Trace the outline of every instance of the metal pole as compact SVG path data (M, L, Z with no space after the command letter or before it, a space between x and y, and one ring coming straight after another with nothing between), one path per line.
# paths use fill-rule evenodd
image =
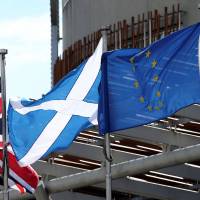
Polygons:
M140 158L112 165L111 167L112 171L112 178L115 179L127 176L133 176L139 174L145 173L151 170L155 170L180 164L187 162L191 162L197 160L199 160L200 156L200 144L196 144L198 145L191 146L184 148L179 149L169 152ZM104 181L104 173L105 175L104 169L100 168L101 169L97 169L84 172L75 174L69 176L53 179L46 184L46 187L49 193L61 192L69 189L73 189L93 185L100 183Z
M106 155L105 153L106 165L106 200L111 200L112 198L112 182L111 167L112 157L111 159L110 144L110 135L111 134L107 133L104 138L105 145L104 149L105 147L105 151Z
M163 167L168 167L185 163L192 162L196 160L199 160L200 156L200 144L195 145L184 148L179 149L169 152L161 153L156 155L145 157L140 158L112 165L112 179L116 179L128 176L132 176L145 173L151 170L155 170L165 168ZM104 178L105 172L103 168L98 168L98 169L86 171L87 172L82 172L66 176L53 179L46 183L46 189L48 190L49 194L58 192L62 192L66 190L69 190L88 186L93 185L104 182ZM12 199L19 199L16 193ZM0 195L1 198L1 192Z
M4 194L3 198L4 200L8 200L9 199L8 184L8 168L7 151L7 123L6 106L6 86L5 69L5 55L7 54L7 50L5 49L0 49L0 55L1 73L1 81L2 105L2 126L3 144L3 170L4 168L3 172L4 190Z
M111 200L112 198L112 185L111 168L111 161L112 163L110 148L110 135L108 132L104 137L104 148L106 163L106 200ZM103 39L103 52L107 51L107 31L110 29L106 27L105 27L101 29L101 31Z
M181 28L181 11L179 9L178 16L178 30L182 29Z
M34 194L36 198L36 200L51 200L51 198L50 198L48 193L45 188L45 186L43 182L44 181L40 181L40 182Z
M149 21L149 46L152 42L152 23L151 25L152 22L152 18L150 18Z
M59 33L59 0L50 0L50 6L51 24L51 84L53 88L53 78L54 66L58 57L58 43L60 38Z
M146 20L144 20L144 32L143 36L144 40L144 44L143 42L144 47L146 47Z

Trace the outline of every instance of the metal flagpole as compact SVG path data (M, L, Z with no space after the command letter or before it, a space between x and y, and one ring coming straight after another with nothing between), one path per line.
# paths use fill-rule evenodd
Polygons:
M104 137L104 148L106 163L106 200L111 200L112 198L112 185L111 168L111 163L112 161L110 147L110 135L108 132ZM107 31L110 30L108 27L105 27L101 29L101 31L103 39L103 52L107 51Z
M1 81L2 105L2 127L3 145L3 172L4 190L4 194L3 199L5 200L9 200L8 183L8 168L7 151L7 127L6 102L6 87L5 70L5 56L7 53L7 49L0 49L0 56L1 74Z
M104 146L105 150L106 166L106 200L111 200L112 198L112 183L111 168L111 163L112 161L110 149L110 135L108 132L106 135L105 133L105 137L104 140L105 144Z

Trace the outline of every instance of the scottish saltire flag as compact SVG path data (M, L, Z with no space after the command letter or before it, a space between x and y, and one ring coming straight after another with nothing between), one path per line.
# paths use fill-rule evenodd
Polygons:
M17 190L21 193L23 193L28 192L33 193L37 187L38 183L39 183L39 179L38 175L35 171L31 166L21 167L18 163L12 149L11 145L9 145L7 146L8 166L9 170L8 171L8 184L9 188L11 188ZM2 103L1 92L0 94L0 174L2 177L3 173L3 148L2 129ZM0 185L2 181L2 186L3 184L3 178L0 177ZM0 85L0 93L1 91L1 83Z
M18 160L24 166L32 163L54 151L67 148L81 131L89 127L94 124L97 124L97 114L99 94L98 93L98 88L101 76L100 71L100 67L103 43L101 39L93 55L86 61L80 64L80 66L73 70L66 76L47 94L37 101L28 101L24 100L18 101L10 101L8 112L8 117L9 139Z
M154 43L146 48L141 50L137 54L135 49L123 50L118 50L111 52L105 53L102 59L102 79L100 91L99 116L99 125L101 133L111 132L147 124L171 115L180 109L195 103L200 103L200 43L199 39L200 33L200 25L199 23L174 33Z

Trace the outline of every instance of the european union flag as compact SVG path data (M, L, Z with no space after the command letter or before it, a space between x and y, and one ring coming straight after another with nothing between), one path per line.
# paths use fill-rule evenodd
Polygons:
M195 103L200 103L200 44L199 40L200 30L200 23L194 25L176 32L156 42L144 49L138 50L134 49L118 50L106 53L102 59L102 80L100 90L101 98L99 104L99 127L101 133L111 132L115 131L147 124L169 116L182 108Z

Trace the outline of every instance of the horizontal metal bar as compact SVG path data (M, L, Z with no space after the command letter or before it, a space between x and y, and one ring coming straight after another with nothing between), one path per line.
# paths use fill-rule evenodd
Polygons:
M172 152L163 153L147 157L120 163L112 165L112 178L115 179L131 175L134 175L147 172L153 170L159 169L164 167L168 167L173 165L177 165L182 163L194 161L199 159L200 155L200 144L188 147L172 151ZM46 186L47 190L51 193L64 191L65 190L77 188L96 184L105 181L105 168L101 168L97 169L60 178L54 179L48 182Z

